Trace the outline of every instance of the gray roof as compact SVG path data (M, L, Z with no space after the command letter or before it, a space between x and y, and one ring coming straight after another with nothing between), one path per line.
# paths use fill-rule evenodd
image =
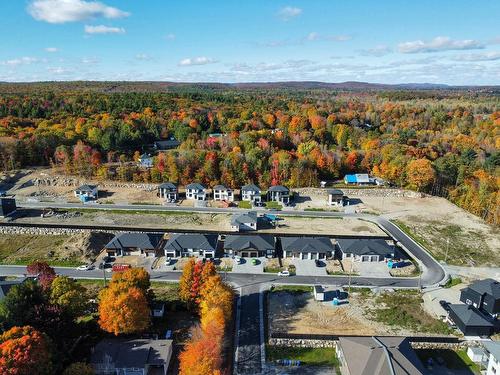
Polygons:
M463 304L450 304L449 309L454 312L455 315L467 326L476 326L474 327L481 326L491 327L494 325L477 309L471 305Z
M26 276L21 278L18 278L14 280L1 280L0 283L0 301L5 298L8 293L12 287L20 284L27 280Z
M178 190L177 189L176 185L170 182L165 182L167 183L163 183L158 186L159 189Z
M245 213L239 214L234 214L231 219L231 225L237 225L251 223L257 223L258 219L257 218L257 212L255 211L250 211Z
M152 159L152 156L146 153L145 153L141 155L140 156L140 160L148 159Z
M109 249L111 250L115 249L132 248L151 249L155 249L163 239L163 234L147 233L136 233L132 232L130 233L123 233L116 236L105 246L105 249Z
M328 237L281 237L282 250L287 251L314 252L323 253L334 251L334 247L331 241Z
M232 190L223 185L219 184L220 185L215 185L213 188L213 190L221 190L225 191L228 190Z
M268 191L279 192L289 192L289 190L286 186L280 185L276 185L269 187Z
M483 341L483 344L486 349L489 353L493 355L493 356L497 361L500 360L500 342L490 341Z
M341 348L349 370L349 375L420 375L426 373L422 364L406 338L402 337L339 337L339 344Z
M274 238L272 235L264 234L266 235L228 235L225 240L224 245L224 249L241 250L253 249L261 251L273 250L275 249Z
M358 183L363 182L369 183L370 181L369 175L367 174L356 174L355 173L356 179Z
M196 249L211 250L215 251L217 246L218 235L206 234L181 234L173 233L170 237L166 244L165 249L179 251L183 251L187 249Z
M385 256L391 254L395 252L394 247L389 245L385 240L381 239L339 239L337 240L339 247L343 253L351 253L357 255L378 255Z
M205 190L206 188L205 186L199 183L191 183L186 186L186 189L199 190Z
M342 190L338 189L328 189L327 192L330 195L339 195L343 196L344 194Z
M496 281L492 279L485 279L483 280L476 281L470 284L468 288L473 290L481 295L486 294L493 296L496 299L500 299L500 282Z
M155 146L159 149L167 148L172 147L176 147L180 145L180 142L174 138L170 138L172 139L164 140L158 140L154 142Z
M170 349L172 345L172 340L167 340L161 339L157 340L147 339L125 339L113 338L100 341L95 347L91 357L91 365L105 364L109 358L116 368L143 368L147 365L152 365L159 366L163 365L168 366L169 356Z
M97 186L95 185L84 184L82 185L76 189L74 190L81 191L86 191L90 192L94 190Z
M253 184L246 184L248 185L244 185L241 189L243 191L253 191L259 193L261 190L257 185Z

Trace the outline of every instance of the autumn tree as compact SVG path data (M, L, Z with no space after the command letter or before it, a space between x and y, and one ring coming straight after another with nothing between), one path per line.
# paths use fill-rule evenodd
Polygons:
M74 317L82 316L88 306L88 303L86 295L86 289L74 280L65 276L58 276L53 281L50 290L50 302L55 305L59 306L65 310L70 315Z
M140 267L133 267L135 268L130 268L122 272L118 272L113 274L111 282L115 284L120 286L120 288L125 289L129 287L136 287L146 292L150 287L150 276L148 272L144 268Z
M179 296L181 300L188 304L193 301L191 294L191 290L193 283L194 273L193 275L194 270L195 262L194 258L190 258L185 264L183 270L179 283Z
M109 283L111 284L99 294L99 325L104 331L112 333L116 335L138 333L142 332L148 328L150 323L150 311L144 291L137 287L129 287L124 284Z
M55 270L51 267L45 262L39 261L35 261L27 266L27 271L28 275L36 276L38 282L42 287L44 289L48 289L56 276Z
M232 288L227 284L222 282L220 275L215 275L209 277L204 283L200 291L200 314L202 318L215 308L220 308L224 314L224 318L228 321L232 314L232 310L234 294Z
M406 171L408 178L408 182L410 186L415 188L420 191L431 184L435 178L435 172L431 162L427 159L420 159L412 160L407 166Z
M196 328L193 332L191 341L186 344L183 351L179 354L179 375L212 375L221 370L222 363L221 340L217 337L212 337L204 334L200 328Z
M5 323L9 326L21 326L29 323L34 317L36 307L45 303L45 296L41 288L36 281L30 280L26 280L26 281L11 288L4 299L0 302L0 316Z
M50 340L42 333L29 326L14 327L0 335L0 373L3 375L52 375L54 372Z
M70 365L64 370L62 375L93 375L95 374L93 369L92 366L86 363L82 362L75 362Z

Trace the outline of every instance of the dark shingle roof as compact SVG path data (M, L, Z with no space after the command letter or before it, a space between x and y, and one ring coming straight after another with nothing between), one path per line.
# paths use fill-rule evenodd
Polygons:
M234 214L232 217L231 221L231 225L236 225L250 223L257 223L257 212L255 211L250 211L245 213L239 214Z
M123 233L114 237L104 248L112 250L115 249L132 248L151 249L155 249L163 239L163 234L145 233Z
M89 192L94 190L97 186L95 185L83 184L85 185L82 185L75 190L80 191L87 191Z
M173 139L165 140L159 140L154 142L156 147L160 150L179 146L180 144L180 142L174 138Z
M480 311L471 305L463 304L450 304L449 309L454 312L455 315L467 326L475 326L475 327L479 326L492 327L493 325Z
M226 187L226 186L219 184L220 185L215 185L213 188L213 190L220 190L224 191L229 190L231 190Z
M143 368L147 365L159 366L163 365L168 366L170 348L172 345L172 340L131 339L105 339L98 343L95 347L91 357L91 364L97 365L106 363L109 357L116 368Z
M487 294L492 296L496 299L500 299L500 284L499 282L492 279L486 279L482 280L476 281L469 285L469 288L482 295Z
M206 188L205 186L199 183L191 183L186 186L187 189L198 190L205 190Z
M167 242L165 248L169 250L182 251L186 249L191 249L216 250L218 237L217 235L199 234L172 234L170 238Z
M334 252L334 247L331 241L328 237L281 237L281 241L282 247L284 251L316 252L323 253L330 252Z
M330 195L339 195L343 196L344 194L342 190L338 189L328 189L327 192Z
M238 250L255 249L261 251L274 250L275 246L274 241L274 237L271 235L228 235L225 240L224 245L224 249L230 249L238 251Z
M269 187L268 191L283 192L289 192L289 190L286 186L280 185L276 185Z
M158 186L159 189L168 189L170 190L175 189L175 190L177 189L176 185L170 182L165 182L167 183L163 183Z
M257 193L261 191L261 190L257 185L253 184L246 184L248 185L244 185L241 189L243 191L252 191L257 192Z
M394 248L388 244L385 240L381 239L338 239L338 243L340 248L343 253L350 253L358 255L379 255L383 256L394 253Z

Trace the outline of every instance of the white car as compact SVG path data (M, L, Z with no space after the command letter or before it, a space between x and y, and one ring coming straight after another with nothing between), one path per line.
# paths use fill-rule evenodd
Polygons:
M237 264L241 264L242 262L242 260L240 256L235 256L234 258L234 262Z
M165 261L165 265L168 266L172 264L172 261L171 257L167 257Z
M282 271L278 272L278 276L282 277L286 277L290 276L290 272L287 270Z
M94 267L91 265L81 265L77 267L76 270L83 271L91 270Z

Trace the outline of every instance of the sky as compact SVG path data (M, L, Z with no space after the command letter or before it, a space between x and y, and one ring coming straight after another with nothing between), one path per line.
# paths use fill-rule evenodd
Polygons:
M260 0L1 0L0 5L0 81L137 80L200 82L318 81L329 82L360 81L376 83L438 83L456 85L500 85L500 0L304 0L300 1Z

